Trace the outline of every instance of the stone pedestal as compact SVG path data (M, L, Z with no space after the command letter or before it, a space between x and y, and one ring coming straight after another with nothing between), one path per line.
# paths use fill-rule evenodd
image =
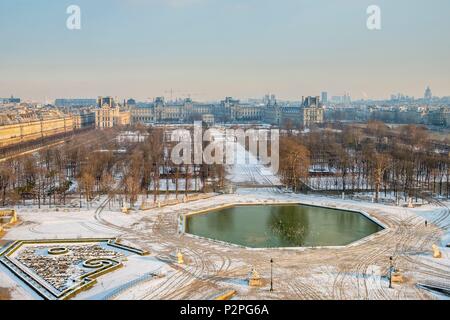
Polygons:
M17 214L15 210L12 210L12 216L10 222L12 224L16 223L18 221Z
M404 279L402 274L401 272L397 270L398 271L393 272L392 277L392 282L395 283L404 283Z
M249 286L254 287L261 287L262 285L262 280L258 272L253 268L250 274L249 279Z

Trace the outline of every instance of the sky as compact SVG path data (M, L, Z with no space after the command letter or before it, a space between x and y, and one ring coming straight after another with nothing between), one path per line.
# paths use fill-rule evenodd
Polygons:
M195 100L203 101L221 99L228 95L238 98L258 98L267 93L274 93L281 99L299 100L303 95L317 95L326 90L331 97L349 92L353 99L366 98L386 98L396 92L421 98L428 84L436 96L450 96L450 0L179 0L0 0L0 97L14 95L22 98L42 101L58 98L76 98L109 95L124 98L132 97L141 101L159 96L174 97L184 98L189 95ZM66 28L67 8L70 4L81 7L81 30L70 30ZM381 30L369 30L366 26L368 5L378 5L381 10Z

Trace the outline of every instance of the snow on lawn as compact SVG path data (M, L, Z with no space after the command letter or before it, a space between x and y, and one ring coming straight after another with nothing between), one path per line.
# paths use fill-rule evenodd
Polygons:
M142 256L132 255L124 263L124 267L98 278L97 283L90 290L81 293L74 298L77 300L88 300L90 299L99 300L107 298L111 298L120 297L120 299L132 299L139 298L140 290L134 290L145 283L145 292L150 293L152 287L155 287L154 284L159 284L160 282L158 277L145 277L150 274L160 275L164 275L171 270L168 266L154 257L148 256ZM132 287L133 289L130 295L124 295L125 292Z
M25 240L48 239L55 239L96 238L112 238L117 237L120 233L118 230L109 228L96 220L95 212L100 202L94 205L89 209L85 208L79 209L69 208L65 209L57 208L46 208L43 206L40 210L36 206L16 207L17 213L20 220L19 224L9 229L2 239L7 240ZM126 215L122 213L117 207L115 210L105 210L101 217L106 217L108 221L114 221L114 224L127 227L141 219L142 215L137 213Z
M103 237L113 237L117 233L100 225L94 220L93 212L68 212L36 212L32 213L18 212L21 223L10 229L4 237L7 240L23 240L46 239L54 239L90 237L100 238Z
M430 222L436 223L438 226L444 229L444 233L441 239L440 246L444 247L450 243L450 214L449 212L450 202L443 202L443 204L447 206L447 208L441 207L437 208L432 206L424 206L415 210L417 214ZM436 222L437 219L437 223Z

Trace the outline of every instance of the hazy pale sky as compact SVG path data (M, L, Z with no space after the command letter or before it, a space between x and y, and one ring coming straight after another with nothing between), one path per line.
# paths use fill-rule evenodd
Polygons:
M392 93L402 93L421 97L428 84L437 96L450 95L450 0L173 0L0 0L0 98L12 94L23 98L40 100L64 97L93 97L104 95L135 98L141 100L161 95L170 96L169 90L174 89L174 96L185 97L189 92L195 100L217 99L229 96L241 98L262 96L266 93L274 93L282 99L298 99L303 95L318 95L322 91L328 91L330 96L349 92L353 98L386 98ZM369 31L366 27L366 8L373 3L381 7L382 31ZM73 4L81 6L81 30L71 31L66 28L66 8Z

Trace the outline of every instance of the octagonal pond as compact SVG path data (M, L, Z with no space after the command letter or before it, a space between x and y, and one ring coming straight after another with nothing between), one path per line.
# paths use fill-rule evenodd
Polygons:
M335 209L295 204L293 205L265 205L235 206L213 211L203 214L190 215L186 219L185 231L190 234L253 248L296 247L339 246L344 246L382 230L381 226L361 213Z

